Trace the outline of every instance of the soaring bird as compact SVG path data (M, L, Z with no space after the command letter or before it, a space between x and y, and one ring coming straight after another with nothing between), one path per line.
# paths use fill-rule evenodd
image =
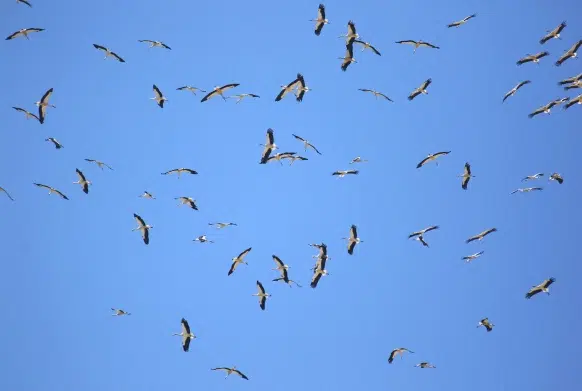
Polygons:
M557 173L552 173L550 177L549 176L549 180L557 181L560 184L562 184L564 180L562 176L559 173L555 172Z
M342 178L347 175L357 175L359 174L359 170L340 170L333 172L332 175L337 176L339 177L337 178Z
M489 318L485 318L481 320L477 326L478 327L482 326L486 328L487 332L493 331L492 330L495 325L491 323L488 319Z
M541 292L547 293L548 295L550 294L549 290L549 286L553 283L555 282L555 278L551 277L551 278L545 280L540 284L532 287L525 295L526 299L530 299L533 296Z
M244 98L248 97L255 98L260 98L260 96L255 94L249 93L242 93L244 94L239 94L227 97L230 98L237 98L236 104L237 102L237 104L241 102Z
M433 230L439 229L439 226L437 225L433 226L430 226L419 231L418 231L411 233L408 237L409 239L415 237L419 236L423 236L424 234Z
M92 182L87 180L84 174L77 168L76 171L78 177L78 181L72 183L77 184L79 184L82 188L83 192L88 195L89 190L89 186Z
M545 105L538 108L528 115L529 118L533 118L533 117L542 113L549 114L551 113L551 109L555 106L560 104L569 100L569 99L570 98L567 97L555 100L554 100Z
M184 353L189 351L189 347L191 340L197 338L196 335L191 332L190 327L187 321L183 318L181 320L181 333L175 333L172 335L177 336L181 336L182 338L182 345Z
M277 161L282 165L283 165L282 160L285 159L289 159L293 158L296 154L296 152L281 152L283 153L278 153L269 157L267 160L267 162L272 161Z
M540 39L539 43L543 45L544 44L548 41L552 39L559 39L561 31L567 26L566 22L564 20L559 26L554 29L550 31L547 31L547 34L541 39Z
M252 247L249 247L242 252L237 256L233 258L232 259L232 263L228 273L228 275L231 275L235 270L238 265L238 264L243 263L247 265L248 265L248 263L244 261L244 257L252 250Z
M219 222L217 223L208 223L208 225L214 225L217 229L221 229L230 226L237 226L237 224L235 223L229 222L223 223L225 222Z
M182 91L183 90L189 91L193 94L196 95L196 91L199 91L204 93L208 92L199 88L187 85L177 88L176 90Z
M326 276L331 274L325 269L325 265L328 258L324 257L322 258L318 258L317 264L315 268L313 269L314 273L311 280L310 285L310 287L314 289L317 287L318 283L323 276Z
M510 195L518 192L523 193L535 191L540 191L544 189L541 187L530 187L528 188L519 188L511 192Z
M195 241L202 243L214 243L214 241L207 239L207 236L205 235L201 235L196 238L192 240Z
M261 157L260 164L266 164L268 161L273 150L279 149L277 148L279 147L275 144L274 137L274 133L273 129L269 128L266 133L266 140L265 144L261 144L259 145L263 146L263 151Z
M485 251L480 251L480 252L467 256L465 256L461 259L466 261L465 262L465 263L469 263L475 259L481 256L484 252Z
M188 205L191 209L198 210L198 208L196 204L196 200L195 200L190 197L176 197L175 200L180 200L180 202L179 206L182 205Z
M354 59L353 52L353 43L348 43L346 46L346 52L344 56L344 57L337 58L342 60L341 67L342 71L346 71L348 67L351 63L356 63L358 62Z
M381 53L373 46L368 42L363 41L355 39L352 43L356 43L362 46L362 52L366 50L367 49L372 50L376 55L381 56Z
M265 311L265 306L267 298L271 296L270 294L266 293L264 288L261 282L257 280L256 283L258 291L258 293L253 294L253 296L257 296L259 299L260 308Z
M458 27L464 24L469 20L477 16L477 14L473 14L469 16L468 16L463 19L459 21L457 21L447 25L448 28L454 27Z
M96 49L100 50L105 53L105 55L104 59L107 59L108 57L112 57L116 59L118 61L122 63L126 62L125 61L124 59L119 56L119 55L107 48L101 45L93 44L93 45Z
M14 201L14 200L8 192L2 187L0 187L0 192L1 192L5 193L8 198L12 201Z
M146 191L145 190L143 194L139 196L141 198L156 199L155 196L153 196L150 192Z
M433 154L429 154L429 155L418 163L416 167L417 169L423 166L429 162L434 160L437 166L438 166L438 161L436 161L437 158L441 156L447 155L452 151L441 151L443 152L438 152Z
M303 77L302 76L299 80L299 84L297 87L296 93L295 94L297 103L298 102L302 102L305 93L312 90L311 88L307 86Z
M178 169L173 169L163 173L160 174L163 175L167 175L175 173L177 173L178 179L179 179L181 174L184 173L190 174L192 175L196 175L199 173L198 172L192 169L186 168L176 168Z
M33 118L39 121L40 121L38 116L22 108L18 107L13 107L14 110L21 112L25 114L26 119Z
M343 238L341 239L348 240L347 249L349 255L353 255L354 247L355 249L356 244L361 243L363 243L363 240L362 240L358 237L356 225L351 225L350 230L350 237L348 238Z
M53 88L49 88L51 89L47 90L40 100L37 102L35 102L35 104L38 108L39 112L38 118L40 123L43 124L45 119L46 111L48 107L56 108L56 106L52 104L49 104L49 100L53 92Z
M514 87L508 92L505 95L503 99L503 103L508 97L512 96L524 85L531 83L531 81L530 80L526 80L521 82Z
M95 163L102 171L104 166L110 169L111 170L113 170L113 168L107 164L103 162L97 160L91 159L86 159L88 158L84 159L84 160L91 163Z
M154 83L153 87L154 95L156 95L152 98L149 99L154 100L155 100L159 107L162 108L163 108L165 101L169 101L168 100Z
M397 41L394 43L401 44L409 44L414 46L413 54L414 53L415 53L418 48L421 47L427 47L435 49L439 49L441 48L428 42L423 41L421 40L417 41L413 40L403 40L401 41Z
M579 74L568 78L567 78L558 82L559 85L563 85L573 83L577 81L582 80L582 73Z
M351 45L355 39L356 39L360 38L359 34L356 32L356 28L354 22L350 20L347 26L348 30L346 34L340 35L339 38L345 37L346 39L346 45Z
M392 351L388 359L388 363L390 364L393 363L394 359L397 355L400 355L402 360L402 358L405 352L414 353L414 352L406 348L397 348Z
M132 232L137 230L141 231L143 241L147 246L149 243L149 229L153 229L153 226L146 224L142 217L134 213L133 215L138 224L137 228L132 229Z
M49 195L53 193L57 194L58 195L62 198L66 200L70 200L69 199L65 194L58 190L54 188L47 185L42 184L38 183L33 183L38 187L45 188L49 190Z
M529 175L525 177L521 180L522 182L539 179L539 178L544 176L544 173L537 173L533 175Z
M359 156L355 157L355 158L351 160L349 164L360 163L364 162L368 162L368 160L363 159Z
M458 176L462 178L462 189L467 190L468 184L471 178L474 177L471 173L471 168L470 163L466 162L464 167L464 171L462 175Z
M483 240L485 236L489 235L489 234L497 231L497 229L495 228L491 228L476 235L471 237L465 241L467 242L465 243L469 243L476 240L479 241Z
M50 138L45 139L45 141L52 142L55 147L55 149L59 149L63 148L63 145L58 141L54 138L52 137L48 137Z
M421 94L428 94L427 87L432 83L432 79L430 78L424 82L417 88L408 96L408 100L411 101L417 96Z
M549 55L549 52L545 51L532 55L528 55L522 58L516 62L518 66L528 62L531 62L539 64L539 60L544 57Z
M214 87L213 91L210 92L201 99L201 102L204 102L210 99L215 96L221 96L225 102L228 99L224 96L224 92L228 90L236 87L240 85L239 83L231 83L229 84L223 85L222 87L218 86Z
M111 309L113 312L112 316L127 316L132 314L128 312L121 309L119 309L111 308Z
M575 104L582 105L582 94L581 94L577 96L576 97L569 100L564 107L564 109L567 109Z
M557 60L555 64L556 66L560 66L562 63L571 58L577 58L577 52L581 45L582 47L582 40L579 40L571 47Z
M288 159L290 162L289 166L290 165L291 165L295 162L293 161L299 160L304 161L309 159L307 158L302 156L296 155L286 155L282 156L282 159Z
M304 146L305 152L309 148L313 149L317 154L321 155L321 154L316 147L307 140L297 135L293 134L292 135L293 137L298 140L302 142Z
M148 43L150 48L158 47L163 48L170 50L172 49L161 41L145 40L138 40L138 42L144 43Z
M318 10L318 14L317 19L312 19L309 21L314 22L315 22L315 29L314 31L315 35L319 36L325 24L329 24L330 23L326 17L325 11L325 7L323 4L319 4Z
M226 378L233 373L237 375L246 380L248 380L248 377L236 368L236 366L235 366L231 368L225 367L220 367L210 369L212 370L222 370L226 372L227 374L225 378Z
M278 256L274 255L272 255L272 258L275 263L276 263L277 267L272 269L272 270L276 270L282 273L285 271L287 271L290 267L283 262Z
M565 90L575 89L582 88L582 80L578 80L576 81L575 81L569 85L565 86L564 89Z
M375 97L377 100L378 96L382 97L387 100L391 102L393 102L393 100L389 98L389 97L382 93L371 89L364 89L360 88L359 91L372 93Z
M28 41L29 39L28 34L35 32L40 32L45 30L41 28L26 28L17 31L8 36L5 40L11 40L20 36L24 36Z
M281 86L281 90L278 94L275 99L277 102L284 98L286 94L290 93L299 86L299 85L303 79L303 78L302 74L298 73L295 79L289 83Z
M426 368L435 368L437 367L427 362L422 362L416 365L415 366L415 367Z

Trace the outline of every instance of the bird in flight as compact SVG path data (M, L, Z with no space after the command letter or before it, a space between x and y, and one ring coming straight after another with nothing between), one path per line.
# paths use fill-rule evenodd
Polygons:
M66 200L70 200L69 199L65 194L58 190L54 188L47 185L42 184L38 183L34 183L37 187L49 189L49 195L54 193L58 195L62 198Z
M417 164L416 168L419 168L423 166L429 162L434 160L437 166L438 166L438 161L436 161L437 158L441 156L447 155L452 151L441 151L443 152L439 152L432 154L430 154L425 158Z
M480 252L467 256L465 256L461 259L465 260L466 263L469 263L475 259L481 256L484 252L485 251L480 251Z
M401 359L402 359L405 352L414 353L414 352L406 348L397 348L392 351L388 359L388 363L391 364L396 356L400 355Z
M308 148L309 148L313 149L317 154L322 155L316 147L307 140L297 135L293 134L291 135L296 139L300 141L304 144L304 148L306 152Z
M141 231L142 235L143 242L147 245L149 244L149 229L153 229L153 226L146 224L142 217L134 213L133 215L138 224L137 228L132 229L132 231L137 231L137 230Z
M555 282L555 278L551 277L551 278L545 280L540 284L532 287L525 295L526 299L529 299L535 295L539 293L543 292L549 295L550 295L549 288L550 285Z
M220 367L210 369L212 370L221 370L226 372L226 377L224 378L227 378L233 373L237 375L246 380L248 380L248 377L236 368L236 366L235 366L231 368L225 367Z
M432 79L430 78L426 80L426 81L422 83L422 85L417 88L408 96L408 100L411 101L417 96L421 94L428 94L427 87L432 83Z
M315 25L315 29L314 31L315 35L319 36L324 26L325 25L330 23L328 19L326 17L325 11L325 7L323 4L319 4L318 10L318 14L317 19L313 19L309 20L312 22L316 22Z
M105 163L97 160L91 159L89 159L85 158L84 160L88 162L95 163L102 171L104 166L110 169L111 170L113 170L114 169Z
M489 318L485 318L481 320L477 326L477 328L482 326L486 328L487 332L493 331L492 330L495 325L491 323L488 319Z
M541 187L530 187L528 188L519 188L511 192L510 195L518 192L523 193L535 191L540 191L544 189Z
M40 121L38 116L22 108L18 107L14 107L12 108L16 110L25 114L25 117L26 119L33 118L39 121Z
M521 82L514 87L508 92L505 95L503 99L503 103L509 97L514 95L521 87L527 84L531 83L531 81L530 80L526 80Z
M515 63L519 66L526 63L531 62L538 64L539 64L540 59L544 57L549 55L549 52L545 51L532 55L528 55L522 58Z
M428 42L423 41L421 40L417 41L413 40L403 40L401 41L397 41L394 43L401 44L406 44L413 45L414 47L413 53L415 53L418 48L421 47L427 47L435 49L439 49L441 48Z
M382 93L371 89L364 89L360 88L359 91L366 92L368 92L374 95L376 99L380 96L387 100L391 102L393 102L393 100L389 98L389 97Z
M26 28L17 31L8 36L5 40L11 40L20 36L24 36L28 41L29 39L28 33L29 34L35 32L41 32L45 30L41 28Z
M563 29L567 26L566 22L564 20L559 26L549 32L548 30L546 35L540 39L539 43L543 45L544 44L548 41L552 39L560 39L560 34Z
M112 57L118 61L122 63L126 62L125 61L124 59L119 56L119 55L107 48L101 45L95 44L92 45L97 49L100 50L105 53L105 55L104 59L107 59L108 57Z
M5 193L8 198L12 201L14 201L14 200L8 192L2 187L0 187L0 192L1 192Z
M145 40L138 40L138 42L144 43L148 43L150 48L158 47L163 48L170 50L172 49L161 41Z
M463 19L459 21L457 21L447 25L448 28L454 27L458 27L464 24L469 20L477 16L477 14L473 14L469 16L468 16Z

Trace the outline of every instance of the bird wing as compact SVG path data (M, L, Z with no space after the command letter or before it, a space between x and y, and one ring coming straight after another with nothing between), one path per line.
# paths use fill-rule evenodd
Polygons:
M292 134L293 137L303 142L305 142L307 141L303 138L294 134Z
M420 46L425 46L437 49L439 49L441 48L428 42L422 42L421 41Z
M423 245L424 246L429 247L428 243L425 241L423 236L421 234L419 237L418 235L418 239Z
M309 143L308 142L308 146L312 148L317 154L322 155L320 152L313 144ZM304 158L299 156L298 158L300 158L302 160L307 160L307 158Z
M412 40L403 40L401 41L397 41L394 43L401 44L411 44L416 45L417 43L416 41Z
M60 191L56 189L52 189L54 193L58 194L60 197L66 200L70 200L69 199L65 194Z
M76 169L76 172L81 182L85 182L86 180L86 179L83 173L78 169Z
M530 299L533 296L541 292L542 290L542 289L539 285L530 289L525 295L526 299Z
M142 217L134 213L133 215L137 222L140 227L144 227L146 224Z
M273 149L270 147L265 147L263 150L262 156L261 157L260 164L266 164L269 160L271 158L270 155Z
M154 83L153 88L154 92L157 98L160 99L164 96L163 95L162 93L156 85Z
M205 102L206 101L212 97L217 94L217 90L214 90L210 92L201 99L201 102Z
M92 45L97 49L104 51L105 51L109 50L105 47L100 45L94 44Z
M543 282L542 285L546 288L548 288L554 281L555 283L555 278L552 277L548 279Z
M190 327L186 319L182 318L181 321L182 332L185 334L190 334Z
M432 82L432 79L430 78L428 79L422 84L420 88L423 90L427 88Z
M248 380L248 377L240 371L238 369L234 369L233 372L237 374L241 377L246 380Z
M229 83L231 84L227 84L219 88L223 91L233 88L234 88L240 85L239 83Z
M350 236L355 239L355 238L359 237L357 235L357 227L355 225L351 225L350 232Z
M0 187L0 191L4 192L8 197L11 201L15 201L14 200L6 190L2 187Z
M379 95L383 97L387 100L391 102L393 102L393 100L389 98L389 97L382 93L379 93Z
M519 59L516 63L517 65L521 65L525 63L533 61L533 57L531 56L526 56L526 57Z
M318 269L314 274L313 276L310 284L311 288L316 288L317 285L322 276L322 271Z
M420 94L421 94L421 90L417 88L408 96L408 100L411 101L417 96Z
M349 255L353 255L353 251L356 245L356 242L354 241L349 241L348 243L347 250Z
M143 42L141 43L145 42L150 43L155 43L155 41L149 40L138 40L138 42Z
M261 282L257 280L256 283L258 289L261 294L264 294L265 292L265 290Z
M242 258L248 254L252 249L252 247L249 247L239 254L237 258L242 260Z
M423 159L423 160L418 163L416 168L419 168L423 166L432 156L430 156Z
M124 59L119 56L119 55L114 52L111 52L111 55L115 58L120 62L124 63L125 61Z
M283 268L284 267L284 263L282 261L278 256L274 255L272 255L272 259L274 260L277 265Z
M532 118L537 115L545 111L546 107L547 106L544 106L537 109L528 115L529 118Z
M53 88L50 88L50 89L46 91L44 95L42 97L40 101L42 103L47 103L49 99L53 92Z
M53 189L50 186L42 184L36 183L33 184L37 186L37 187L41 187L46 188L50 190Z
M531 83L531 81L529 80L525 80L521 82L514 88L517 90L519 89L524 85Z

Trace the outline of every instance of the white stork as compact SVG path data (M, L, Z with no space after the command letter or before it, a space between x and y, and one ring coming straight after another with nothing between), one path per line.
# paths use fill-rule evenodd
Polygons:
M556 66L560 66L562 63L571 58L577 58L577 52L581 45L582 47L582 40L579 40L571 47L557 60L555 64Z
M122 63L126 62L125 61L124 59L119 56L119 55L107 48L101 45L93 44L93 45L96 49L100 50L105 53L105 55L104 59L107 59L108 57L112 57L116 59L118 61Z
M297 77L294 80L287 84L281 86L281 90L276 97L275 100L277 102L281 100L285 97L286 94L291 93L294 89L298 88L300 84L304 83L304 79L302 75L303 74L297 73Z
M40 32L45 30L41 28L26 28L17 31L8 36L5 40L11 40L20 36L24 36L28 41L29 39L28 34L35 32Z
M463 19L459 21L457 21L447 25L448 28L454 27L458 27L464 24L469 20L477 16L477 14L473 14L469 16L468 16Z
M317 265L314 269L314 273L311 280L310 285L311 288L315 289L317 286L320 279L324 276L331 275L325 268L326 258L319 258L318 261Z
M359 163L368 162L368 160L363 159L359 156L355 157L355 158L351 160L349 164Z
M237 102L237 104L241 102L244 98L248 97L255 98L260 98L260 96L255 94L249 93L242 93L244 94L240 94L227 97L230 98L237 98L236 104Z
M202 235L192 240L202 243L214 243L214 241L207 239L207 237L206 235Z
M373 46L368 42L363 41L355 39L353 42L354 43L360 44L362 47L362 52L368 49L372 50L376 55L381 56L381 53Z
M307 140L297 135L293 134L292 135L293 137L298 140L302 142L304 146L304 150L307 151L308 148L312 148L317 154L321 155L321 154L316 147Z
M138 42L143 43L148 43L150 48L158 47L163 48L170 50L172 49L164 43L160 41L146 40L138 40Z
M82 188L83 192L88 195L89 189L89 185L93 183L92 182L87 180L84 174L77 168L76 171L78 177L78 181L72 183L75 184L79 184Z
M371 89L366 89L360 88L359 91L372 93L375 96L376 100L379 96L391 102L393 102L393 100L389 98L389 97L382 93Z
M85 158L84 160L91 163L95 163L102 171L104 166L110 169L111 170L113 170L114 169L105 163L94 159L89 159Z
M35 104L39 110L39 116L38 114L39 121L42 125L44 122L47 108L49 107L56 108L56 106L52 104L49 104L49 99L53 92L53 88L49 88L51 89L47 90L40 100L41 101L35 102Z
M530 80L526 80L521 82L514 87L508 92L505 95L502 102L506 102L505 101L508 97L512 96L524 85L531 83L531 81Z
M14 200L8 192L2 187L0 187L0 192L1 192L5 193L8 198L12 201L14 201Z
M217 86L210 92L201 99L201 102L204 102L210 99L215 96L220 95L223 99L225 102L227 98L223 95L225 91L230 90L228 89L234 88L240 85L239 83L230 83L232 84L228 84L221 86L223 87Z
M346 46L346 52L344 56L344 57L337 58L342 60L341 66L341 70L345 72L351 63L356 63L358 62L354 59L353 52L353 43L348 43Z
M20 3L25 4L32 8L32 5L26 0L16 0L17 3Z
M234 373L242 378L246 380L248 380L248 377L236 368L236 366L235 366L231 368L225 367L220 367L210 369L212 370L221 370L225 371L227 375L226 375L225 379L233 373Z
M132 229L132 232L137 230L141 231L143 241L147 246L149 243L149 229L153 229L153 226L146 224L144 220L138 215L134 213L133 215L138 224L137 228Z
M347 28L348 29L347 33L339 36L338 38L346 37L346 45L351 45L355 39L356 39L360 38L359 34L356 32L356 28L354 22L350 20L348 23Z
M190 327L187 321L183 318L181 320L181 333L174 333L173 336L181 336L182 338L182 345L184 353L189 351L189 347L191 340L197 338L195 334L191 332Z
M342 178L347 175L357 175L359 174L359 170L339 170L332 173L333 176L338 176L338 178Z
M528 55L518 60L516 63L518 66L526 63L531 62L538 64L539 64L540 59L544 57L549 55L549 52L545 51L532 55Z
M257 280L256 283L258 291L259 292L252 295L252 296L256 296L260 299L259 300L260 309L265 310L265 306L267 298L271 296L270 294L266 293L264 288L260 281Z
M421 94L428 94L427 87L432 83L432 79L430 78L423 82L419 87L412 91L410 95L408 96L408 100L411 101L417 96Z
M550 31L547 31L548 35L547 33L542 39L540 39L539 43L543 45L544 44L548 41L552 39L560 39L560 34L563 29L567 26L566 22L564 20L559 26L554 29Z
M196 175L199 173L198 172L192 169L186 168L176 168L178 169L173 169L163 173L160 174L163 175L167 175L175 173L177 174L179 180L181 174L183 173L187 173L191 175Z
M414 352L406 348L397 348L392 351L388 359L388 363L390 364L393 363L394 358L399 354L402 360L402 358L405 352L414 353Z
M152 194L147 191L143 191L145 192L143 194L139 196L141 198L156 199Z
M312 90L310 87L306 86L304 78L302 76L299 81L295 95L296 95L296 101L301 103L305 94L305 93Z
M348 238L343 238L341 239L348 240L347 249L348 254L352 256L355 246L359 243L363 243L363 240L362 240L358 237L356 225L351 225L350 230L350 237Z
M317 19L313 19L309 20L312 22L316 22L315 25L315 29L314 31L315 35L319 36L321 32L324 25L331 23L326 18L325 11L325 7L323 4L319 4L318 10L318 14Z
M582 73L579 74L568 78L567 78L558 82L558 85L563 85L573 83L577 81L582 80Z
M114 313L113 312L112 316L127 316L132 314L121 309L119 309L111 308L111 309Z
M495 228L491 228L476 235L471 237L465 241L467 242L465 243L469 243L476 240L479 241L483 240L485 236L489 235L490 233L497 232L497 229Z
M208 92L199 88L187 85L188 86L183 86L176 89L177 90L181 91L182 90L190 91L192 94L196 95L196 91L199 91L204 93Z
M469 263L475 259L481 256L484 252L485 251L481 251L479 252L471 255L465 256L461 259L465 261L465 263Z
M581 94L577 96L576 97L569 100L564 107L564 109L567 109L575 104L582 105L582 94Z
M553 172L549 178L550 181L556 181L560 184L562 184L564 180L562 176L559 173L555 172L554 174Z
M39 117L36 115L22 108L18 107L14 107L12 108L16 110L25 114L25 117L26 119L33 118L39 121L40 123Z
M569 85L568 84L565 88L564 86L564 90L566 90L582 88L582 80L579 80L575 81Z
M416 231L412 233L408 236L409 239L412 238L419 236L423 236L425 233L441 228L437 225L433 226L430 226L419 231Z
M298 160L305 161L309 159L307 158L302 156L296 155L289 155L289 154L281 157L281 159L288 159L290 162L289 166L293 165L294 161Z
M244 261L244 257L252 250L252 247L249 247L242 252L237 256L233 258L232 259L232 263L228 273L229 276L234 272L236 268L240 263L245 263L243 264L248 265L248 263Z
M487 332L493 331L492 330L495 325L491 323L488 319L489 318L484 318L483 320L482 318L477 326L477 328L482 326L486 328Z
M416 365L415 366L415 367L426 368L435 368L437 367L427 362L422 362Z
M287 284L291 288L293 282L297 287L301 288L302 286L295 281L290 279L289 278L287 269L283 269L282 273L281 271L281 276L272 280L274 282L282 281Z
M545 105L538 108L528 115L529 118L533 118L535 116L543 113L547 114L551 114L551 109L555 106L565 102L569 100L569 99L570 98L567 97L563 98L552 101Z
M266 164L273 150L279 149L277 148L279 147L275 144L274 139L274 133L273 129L269 128L266 133L266 143L264 144L258 144L264 147L263 150L261 157L260 164Z
M541 292L548 293L546 294L550 295L549 288L550 285L555 282L555 278L551 277L551 278L544 280L541 284L534 286L528 291L526 295L525 294L526 299L530 299L533 296Z
M175 200L180 200L180 204L179 202L178 206L184 205L188 205L191 209L198 210L198 208L196 204L196 200L195 200L190 197L176 197Z
M283 164L282 161L284 159L289 159L293 158L296 154L296 152L281 152L283 153L278 153L272 156L270 156L267 160L267 162L272 161L278 161L281 165Z
M539 178L544 176L544 173L537 173L533 175L529 175L523 178L521 181L524 182L526 181L539 179Z
M153 89L155 96L152 98L149 99L154 100L155 100L159 107L162 108L163 108L164 104L164 102L168 101L168 100L162 93L156 85L154 83L153 88Z
M217 229L221 229L230 226L237 226L237 224L235 223L229 222L223 223L225 222L218 222L216 223L208 223L208 225L214 225Z
M471 173L471 168L470 164L466 161L464 168L464 172L462 173L464 174L457 176L462 178L462 189L467 190L468 184L471 178L474 177Z
M59 149L63 148L63 145L58 141L54 138L52 137L48 137L50 138L45 139L45 141L50 142L52 142L55 147L55 149Z
M435 49L440 49L440 47L427 42L421 40L417 41L413 40L404 40L400 41L396 41L395 43L400 44L406 44L413 45L414 49L413 48L413 52L414 54L419 47L427 47Z
M541 187L530 187L528 188L519 188L511 192L510 195L517 193L517 192L524 193L535 191L540 191L544 189Z
M272 255L272 258L275 263L276 263L277 267L272 269L273 270L277 270L281 272L282 274L286 269L287 271L290 267L283 262L278 256L274 255Z
M436 161L438 157L447 155L452 151L441 151L443 152L438 152L433 154L429 154L428 156L418 163L416 167L417 169L421 167L431 161L435 160L436 166L437 165L438 167L438 161Z
M62 198L66 200L70 200L69 199L65 194L58 190L54 188L47 185L42 184L38 183L33 183L38 187L45 188L49 190L49 195L53 193L57 194L58 195Z

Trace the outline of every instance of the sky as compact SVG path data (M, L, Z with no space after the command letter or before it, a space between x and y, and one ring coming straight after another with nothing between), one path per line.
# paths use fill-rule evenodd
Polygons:
M0 25L5 36L24 27L44 27L45 31L1 43L0 59L2 138L0 157L0 183L16 201L0 195L0 242L2 246L0 349L4 358L0 371L1 390L111 391L188 389L209 390L304 389L510 390L573 389L582 382L577 360L582 351L579 334L581 273L575 229L582 216L577 199L582 189L579 163L581 105L528 119L527 114L554 99L579 94L559 88L557 81L582 72L582 61L573 59L556 68L554 61L582 36L580 5L574 1L448 1L442 2L326 1L328 24L317 37L312 30L319 2L236 2L144 1L139 2L31 1L33 8L7 0L0 5ZM232 93L256 93L260 99L199 102L202 96L175 89L188 84L207 90L228 83L241 83ZM340 71L347 21L353 20L360 35L381 51L381 56L354 48L356 63ZM297 152L310 160L259 165L266 129L272 128L281 151ZM329 273L314 290L309 287L315 251L308 243L327 243ZM280 88L301 72L311 89L299 104L290 96L275 103ZM48 88L55 88L44 125L26 118L13 105L36 112L34 104ZM303 288L275 284L273 253L291 266L289 273ZM178 336L182 316L198 337L184 353ZM135 229L134 212L153 225L147 247ZM354 223L363 242L348 256L343 239ZM551 294L524 299L526 291L552 276ZM407 238L408 234L431 225L441 226L425 236L430 248ZM551 53L538 64L515 65L518 58L544 50ZM262 312L254 294L258 279L272 296ZM562 38L539 45L540 37L566 20ZM423 39L441 47L437 50L394 44L403 39ZM232 258L250 246L247 262L227 277ZM213 367L236 366L251 380L209 371ZM125 64L104 57L92 44L105 45L125 59ZM438 161L416 169L418 161L437 151L452 151ZM69 202L33 186L33 182L48 184L66 193ZM430 77L429 93L408 102L407 95ZM390 350L403 346L415 352L388 365ZM88 196L75 184L77 167L92 183ZM164 176L159 173L180 167L196 169L199 175ZM474 176L464 192L459 177L468 161ZM378 89L394 100L394 104L360 92L358 88ZM152 83L169 98L162 110L154 103ZM199 211L177 206L180 195L195 198ZM173 50L150 49L139 39L162 40ZM523 79L532 81L502 104L503 95ZM494 226L499 231L468 245L464 240ZM292 133L310 140L321 152L305 151ZM478 16L456 30L445 26L475 12ZM515 188L542 185L542 192L509 195ZM490 334L475 325L486 316L496 325ZM334 177L332 171L359 168L358 176ZM547 175L536 182L522 183L521 178L541 171ZM239 225L218 230L207 223L229 220ZM101 170L84 158L103 160L115 170ZM467 264L460 258L483 250L483 257ZM111 317L111 307L132 312L128 317ZM553 171L565 177L562 185L547 180ZM436 369L413 368L424 360L436 365ZM203 233L216 243L192 242ZM47 138L54 137L65 147L57 151ZM138 198L147 189L156 200ZM349 165L357 155L369 162Z

